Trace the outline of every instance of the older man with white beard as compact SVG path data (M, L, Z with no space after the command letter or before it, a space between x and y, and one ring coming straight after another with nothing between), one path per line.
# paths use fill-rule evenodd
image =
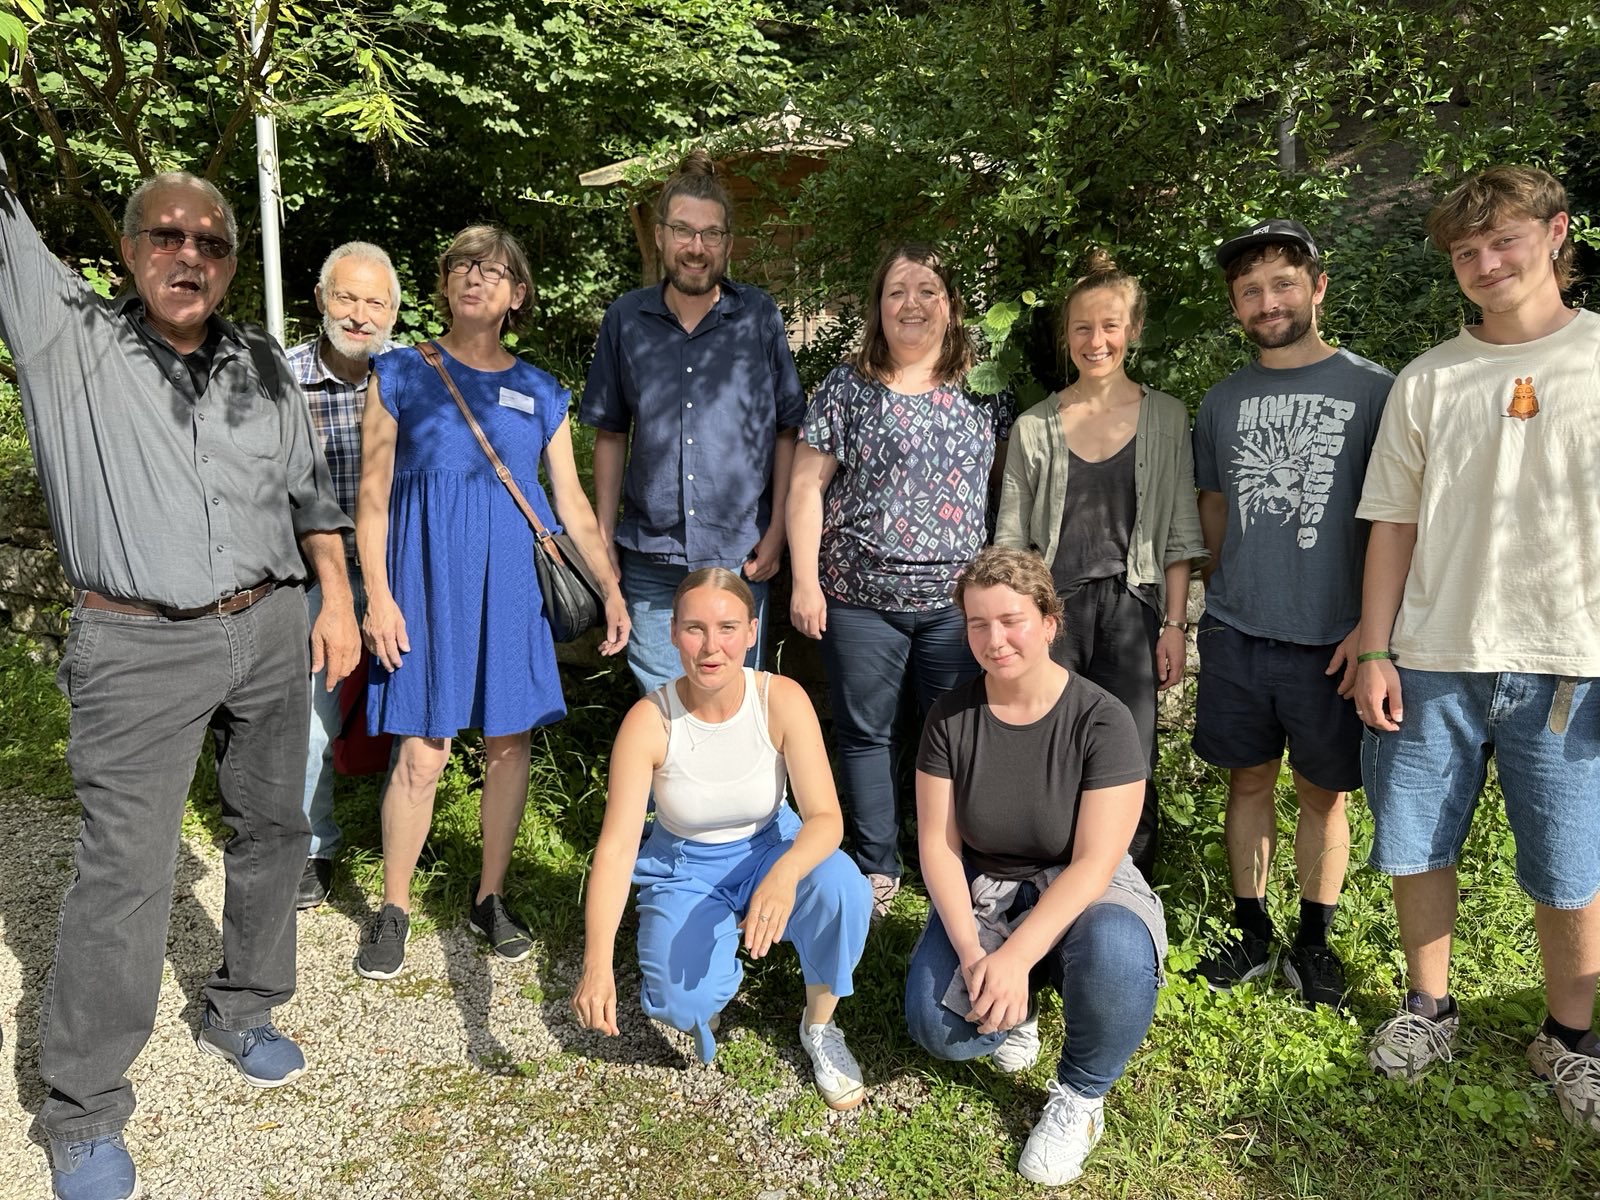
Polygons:
M320 333L288 351L288 358L308 404L317 440L327 462L340 508L353 518L360 472L362 420L372 358L394 347L388 338L395 321L402 292L389 256L373 243L349 242L330 252L322 267L314 297L323 318ZM334 856L342 835L333 813L332 741L341 726L340 685L318 674L312 676L310 737L305 776L304 808L312 833L308 857L297 893L297 907L304 910L323 904L329 892ZM345 549L358 622L364 614L365 600L352 537L346 537ZM313 621L321 605L321 590L314 586L306 592Z

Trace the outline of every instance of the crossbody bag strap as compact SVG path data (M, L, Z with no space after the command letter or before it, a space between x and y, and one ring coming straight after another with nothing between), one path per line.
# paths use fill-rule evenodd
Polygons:
M444 365L439 347L435 342L427 341L418 344L416 348L421 355L439 374L497 475L532 528L536 538L556 562L566 565L559 548L495 451Z

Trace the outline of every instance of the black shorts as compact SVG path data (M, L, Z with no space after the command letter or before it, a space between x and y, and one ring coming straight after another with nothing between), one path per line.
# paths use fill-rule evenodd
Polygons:
M1352 702L1336 692L1344 670L1329 676L1325 671L1338 645L1310 646L1247 635L1206 614L1200 621L1196 641L1200 662L1193 750L1205 762L1228 769L1253 767L1281 759L1287 743L1291 767L1316 786L1331 791L1349 791L1361 786L1361 746L1363 729Z

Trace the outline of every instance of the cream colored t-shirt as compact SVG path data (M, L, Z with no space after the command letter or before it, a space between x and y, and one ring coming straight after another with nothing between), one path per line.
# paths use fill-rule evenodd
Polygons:
M1586 677L1600 676L1600 315L1582 309L1562 330L1515 346L1492 346L1465 332L1421 355L1400 373L1391 391L1367 472L1357 516L1370 521L1417 523L1417 542L1390 645L1402 667L1441 671L1511 671Z

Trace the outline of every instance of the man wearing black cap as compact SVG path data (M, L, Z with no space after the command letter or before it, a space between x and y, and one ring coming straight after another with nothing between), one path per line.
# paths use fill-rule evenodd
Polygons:
M1200 758L1231 771L1225 831L1234 894L1236 934L1199 965L1199 974L1218 990L1269 974L1273 961L1273 927L1264 901L1276 835L1275 790L1287 744L1299 810L1294 849L1301 897L1298 933L1282 964L1286 979L1307 1002L1340 1005L1344 992L1343 966L1326 941L1349 855L1345 792L1360 785L1361 725L1349 700L1356 662L1350 643L1359 617L1366 528L1354 515L1392 374L1378 365L1322 340L1317 317L1328 283L1315 241L1299 222L1277 219L1258 223L1218 249L1233 311L1260 357L1209 390L1197 415L1194 439L1202 530L1211 555L1205 612L1197 636L1200 670L1193 749Z

